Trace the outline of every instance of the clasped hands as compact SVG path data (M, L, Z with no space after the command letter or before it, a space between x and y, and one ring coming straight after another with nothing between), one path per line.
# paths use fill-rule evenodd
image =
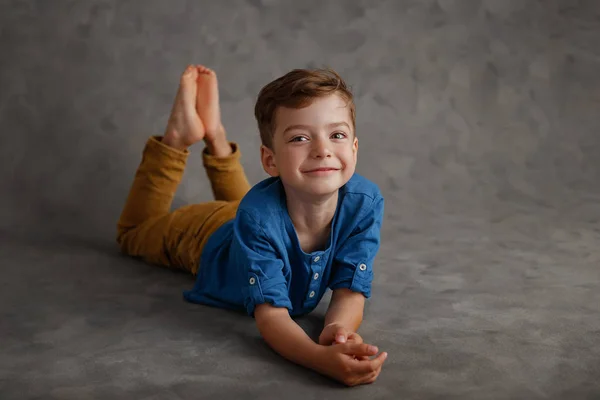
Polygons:
M370 358L378 353L378 348L364 343L362 338L358 333L350 331L340 324L332 323L324 327L319 337L319 344L325 346L329 354L324 359L324 363L323 367L328 375L349 386L372 383L376 380L380 373L383 364L388 354L384 351L372 359Z

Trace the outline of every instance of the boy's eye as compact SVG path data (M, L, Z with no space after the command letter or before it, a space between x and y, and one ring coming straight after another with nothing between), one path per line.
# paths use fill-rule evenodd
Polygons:
M346 137L346 134L342 132L338 132L336 133L335 133L331 136L335 139L342 139ZM298 136L291 139L290 142L298 142L308 140L306 137L302 136Z

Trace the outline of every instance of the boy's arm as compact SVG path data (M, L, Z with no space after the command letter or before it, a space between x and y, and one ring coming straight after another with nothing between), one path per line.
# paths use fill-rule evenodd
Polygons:
M257 326L261 335L270 347L285 358L293 362L335 379L349 386L374 382L379 373L388 353L382 352L375 358L371 360L370 357L378 353L377 347L362 343L347 343L336 346L323 346L315 343L290 316L287 308L275 307L267 303L256 306L254 314Z
M325 318L325 327L331 324L335 324L345 328L351 332L356 332L362 322L365 299L364 295L359 292L355 292L346 288L334 289L332 296Z
M322 331L319 337L319 344L325 345L329 345L333 343L344 343L348 340L352 340L362 342L362 338L356 333L362 321L365 298L361 292L356 292L346 288L339 288L333 290L332 298L325 317L325 323Z
M290 317L288 309L279 307L275 307L267 303L257 305L254 314L257 326L261 335L270 347L285 358L295 363L314 370L322 353L322 347L313 341L297 323Z
M380 229L382 224L384 208L384 198L376 195L369 204L364 204L356 218L356 222L349 237L345 238L336 251L334 258L332 275L328 284L329 288L333 290L333 295L326 315L325 326L319 338L319 343L326 344L345 342L353 332L357 336L356 331L362 322L365 299L370 297L373 274L373 263L380 246Z

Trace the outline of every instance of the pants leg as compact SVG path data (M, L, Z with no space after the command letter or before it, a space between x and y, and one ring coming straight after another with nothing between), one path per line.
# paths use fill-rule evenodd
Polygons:
M117 240L123 253L140 258L150 263L157 264L172 268L183 269L196 275L201 252L210 235L224 223L234 218L240 200L249 188L241 164L239 164L240 154L238 147L235 143L231 143L233 152L229 157L217 158L203 152L203 159L214 192L220 200L181 207L173 212L169 212L175 193L183 175L189 151L179 151L161 143L162 137L153 136L148 139L143 151L143 155L123 210L117 225Z
M232 149L232 153L229 157L223 158L216 157L208 153L206 148L202 151L203 163L210 182L215 200L220 201L232 201L241 200L250 188L249 184L241 163L240 164L241 153L236 143L231 143Z

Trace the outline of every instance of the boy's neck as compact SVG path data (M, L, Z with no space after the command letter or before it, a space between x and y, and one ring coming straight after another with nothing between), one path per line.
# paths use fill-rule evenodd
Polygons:
M339 192L337 189L333 194L319 198L305 198L286 191L286 202L289 215L297 232L318 234L329 227L331 223L337 207Z

